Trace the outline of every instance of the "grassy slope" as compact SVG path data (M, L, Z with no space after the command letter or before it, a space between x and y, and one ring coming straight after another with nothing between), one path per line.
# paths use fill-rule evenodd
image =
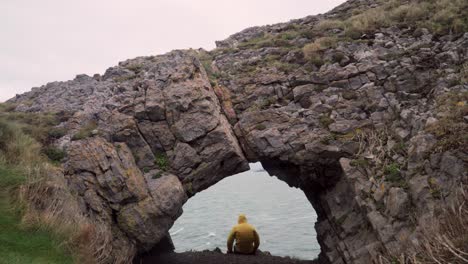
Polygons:
M20 186L28 182L27 181L24 171L32 167L38 162L47 162L41 157L40 146L37 142L42 140L34 139L27 135L27 131L30 131L37 136L42 134L37 131L42 128L44 134L50 130L51 125L44 125L43 118L39 118L35 115L30 115L29 122L25 122L24 118L18 118L18 114L9 111L11 107L6 104L0 104L0 264L18 264L35 263L39 264L46 263L50 264L59 263L73 263L72 257L60 245L60 241L63 241L49 230L34 226L26 226L21 224L22 214L20 207L17 202L12 199Z
M60 247L58 239L45 230L26 228L21 227L21 217L19 211L14 209L14 205L10 197L10 190L23 182L24 178L21 174L10 169L5 168L2 164L0 167L0 264L46 263L50 264L57 263L73 263L71 257Z

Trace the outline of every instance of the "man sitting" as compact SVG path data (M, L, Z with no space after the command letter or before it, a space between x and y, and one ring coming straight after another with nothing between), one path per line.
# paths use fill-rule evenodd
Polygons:
M235 239L234 253L241 254L255 254L260 244L259 236L254 227L248 223L247 224L247 219L245 215L241 214L238 219L238 224L233 227L228 237L227 243L228 253L233 253L233 244Z

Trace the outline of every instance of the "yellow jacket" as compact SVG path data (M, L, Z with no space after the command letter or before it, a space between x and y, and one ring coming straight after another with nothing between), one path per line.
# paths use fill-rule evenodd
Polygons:
M234 240L237 241L234 248L234 252L238 253L247 254L254 254L258 248L260 244L260 240L258 234L253 226L247 223L246 215L240 214L238 220L238 224L233 227L228 237L227 243L228 253L232 252Z

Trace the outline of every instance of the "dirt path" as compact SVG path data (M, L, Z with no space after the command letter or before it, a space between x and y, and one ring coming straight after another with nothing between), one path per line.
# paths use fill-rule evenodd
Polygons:
M280 257L263 254L251 255L244 255L226 254L210 251L205 251L201 252L168 253L157 256L148 256L133 264L317 264L317 261L307 261Z

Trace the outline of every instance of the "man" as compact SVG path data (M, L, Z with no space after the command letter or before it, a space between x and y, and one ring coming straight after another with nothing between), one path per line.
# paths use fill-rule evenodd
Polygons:
M228 253L233 253L233 247L234 239L236 242L234 248L234 253L241 254L255 254L260 244L260 240L258 234L253 226L247 223L247 219L245 215L241 214L238 219L238 224L233 227L228 237L227 243Z

